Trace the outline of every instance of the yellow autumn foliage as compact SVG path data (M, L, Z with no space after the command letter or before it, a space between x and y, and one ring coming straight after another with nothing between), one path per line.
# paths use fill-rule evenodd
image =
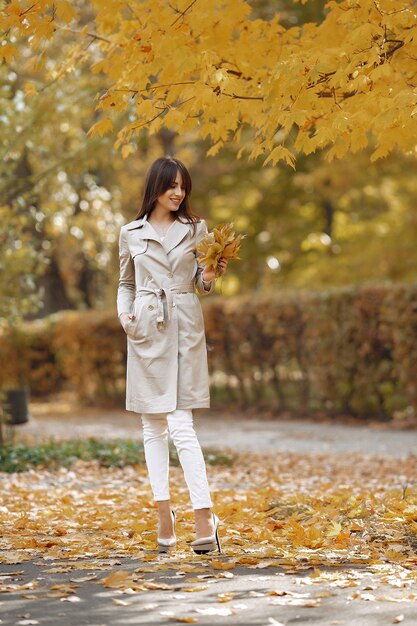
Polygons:
M245 235L241 234L236 235L233 229L234 223L225 223L216 227L206 235L197 247L197 250L202 253L199 261L208 266L212 266L216 271L216 276L220 275L218 268L218 264L221 258L232 259L240 259L238 255L240 250L241 242Z
M12 0L3 6L0 18L3 41L0 52L6 63L17 63L19 37L29 44L39 59L47 57L49 41L56 37L68 37L69 45L60 64L55 62L46 71L46 80L57 80L83 63L90 64L91 70L105 74L108 87L98 98L96 109L103 112L106 122L95 129L112 133L110 118L124 112L129 113L129 122L118 133L115 144L119 149L146 128L152 135L164 126L180 133L195 131L203 138L211 138L211 156L229 142L241 144L240 153L273 165L282 160L294 169L297 152L307 154L326 148L328 161L364 149L370 142L373 160L383 157L396 148L415 156L415 150L417 24L414 5L407 0L329 0L323 21L284 28L277 12L271 20L252 19L250 3L244 0L213 0L206 4L179 0L175 5L161 0L92 0L93 12L80 16L67 0L31 2L24 0Z

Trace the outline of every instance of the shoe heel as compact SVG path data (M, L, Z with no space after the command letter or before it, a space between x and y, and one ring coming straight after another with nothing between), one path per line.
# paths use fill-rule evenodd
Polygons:
M195 553L200 554L206 554L213 551L217 548L220 554L222 553L219 535L218 530L219 520L213 512L214 531L214 535L209 537L205 538L205 541L197 540L191 544Z
M159 554L168 553L171 548L175 546L175 544L168 546L162 545L159 541L158 543L158 552Z
M157 544L159 553L166 553L172 548L176 546L176 535L175 537L176 529L176 520L175 511L171 509L171 514L173 518L173 527L174 537L168 539L162 538L157 537Z
M222 553L221 545L219 537L217 527L216 529L216 534L215 532L216 541L219 554L220 553Z

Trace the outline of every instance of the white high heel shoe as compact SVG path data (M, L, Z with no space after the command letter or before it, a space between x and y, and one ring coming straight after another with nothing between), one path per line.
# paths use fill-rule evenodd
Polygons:
M171 509L171 513L173 520L173 528L174 536L170 538L162 538L158 536L157 541L159 553L163 553L168 552L168 550L176 545L175 526L176 524L175 511Z
M197 539L190 543L194 551L198 554L205 554L213 550L218 549L219 553L221 553L221 547L218 532L219 519L213 512L213 517L214 531L213 535Z

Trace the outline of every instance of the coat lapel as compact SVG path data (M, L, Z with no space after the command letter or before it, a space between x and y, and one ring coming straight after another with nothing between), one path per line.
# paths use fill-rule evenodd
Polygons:
M151 239L160 243L167 254L181 242L190 231L189 225L181 222L177 219L169 229L166 236L162 242L159 236L154 229L151 224L148 223L146 215L144 218L138 220L134 220L127 225L127 230L132 231L134 238L145 239Z
M134 237L141 239L151 239L160 242L160 240L157 234L152 227L147 221L146 216L143 218L138 220L134 220L127 225L127 230L134 231Z
M169 229L166 236L162 242L162 244L167 254L181 242L190 231L189 226L185 223L180 222L177 218Z

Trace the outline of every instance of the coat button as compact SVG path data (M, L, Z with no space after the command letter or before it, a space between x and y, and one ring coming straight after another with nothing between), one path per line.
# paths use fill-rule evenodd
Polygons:
M172 307L175 307L176 305L175 301L174 303L173 301Z
M154 309L154 306L151 304L147 307L149 311L150 309L150 311Z
M168 273L167 276L169 278L173 278L173 274L172 273Z
M151 281L152 280L152 276L151 275L147 275L146 279L147 277L147 280Z

